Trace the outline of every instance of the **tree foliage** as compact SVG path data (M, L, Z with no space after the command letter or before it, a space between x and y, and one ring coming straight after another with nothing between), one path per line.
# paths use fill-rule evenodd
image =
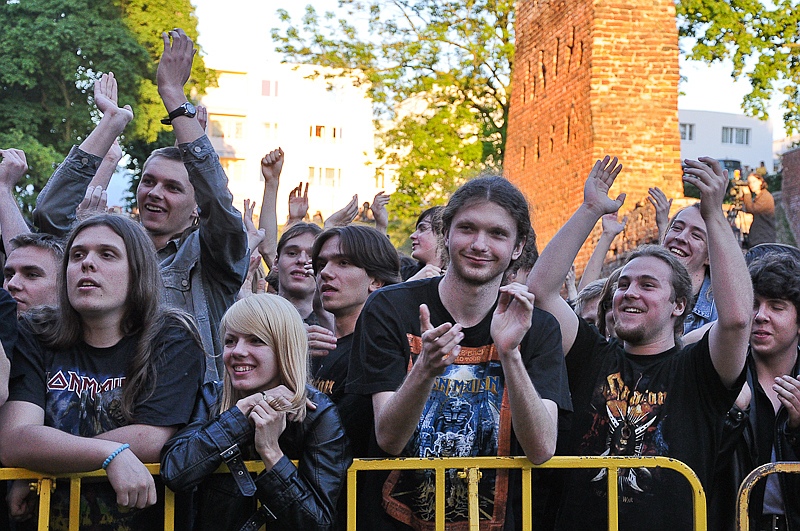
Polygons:
M196 22L190 0L167 0L155 4L138 0L0 0L0 108L0 138L3 147L26 147L56 160L63 159L72 145L80 143L93 128L98 117L92 103L93 80L102 72L113 71L119 83L119 102L133 106L136 118L127 130L123 141L153 143L164 128L159 122L164 110L154 84L157 59L160 55L160 31L181 26L196 39ZM18 189L21 205L28 205L45 184L52 171L49 164L34 164ZM202 91L214 78L205 68L201 60L195 62L193 80L196 90Z
M285 27L272 30L273 37L287 61L328 66L355 77L375 103L376 119L394 119L393 127L382 129L380 154L386 154L386 163L376 171L392 169L396 172L397 192L391 202L392 221L390 231L396 243L407 238L410 226L421 208L444 202L451 191L461 182L487 168L501 166L505 147L511 73L514 54L514 1L508 0L339 0L337 12L328 12L320 16L312 6L307 7L299 27L294 25L286 10L278 11Z
M782 105L787 134L800 130L800 48L800 11L795 0L778 0L767 2L756 0L681 0L677 3L678 21L680 36L694 39L694 45L687 54L689 58L709 63L729 59L733 64L732 78L745 78L750 82L752 89L745 97L742 105L746 113L764 119L768 116L767 109L770 98L777 93L783 93L787 98Z

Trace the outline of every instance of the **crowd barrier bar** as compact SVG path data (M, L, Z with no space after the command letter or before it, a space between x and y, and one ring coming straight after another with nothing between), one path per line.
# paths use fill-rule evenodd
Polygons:
M557 456L540 465L534 465L525 457L412 458L374 459L356 459L348 470L347 491L347 530L356 531L356 474L360 471L399 470L435 470L435 531L445 531L445 510L444 481L445 471L451 469L464 469L459 475L468 480L469 516L469 531L479 531L478 483L480 478L480 469L522 469L522 513L523 531L532 530L532 502L531 469L585 469L606 468L608 478L608 522L610 531L618 531L618 472L620 468L664 468L676 471L684 476L692 487L694 526L695 531L706 531L707 524L706 496L698 477L686 464L674 459L663 457L581 456Z
M704 491L695 473L682 462L664 457L644 457L594 456L571 457L557 456L540 465L534 465L524 457L418 458L355 459L348 471L347 491L348 501L348 531L356 531L356 474L360 471L395 470L436 470L436 531L445 531L444 505L445 497L438 494L444 492L444 471L451 469L463 469L459 474L468 481L469 512L469 531L479 530L478 484L481 476L480 469L520 469L522 474L522 506L523 529L527 531L532 529L532 503L531 472L533 468L550 469L583 469L606 468L608 478L609 531L618 531L618 469L623 468L661 468L675 470L686 478L693 490L694 518L694 530L706 531L706 499ZM57 479L70 479L70 508L69 531L79 531L80 493L81 479L105 476L105 471L99 470L90 472L67 474L44 474L21 468L0 468L0 480L28 479L36 481L35 487L40 496L38 530L43 531L49 530L50 495ZM174 531L174 493L165 487L164 502L164 531ZM250 472L259 472L265 468L261 461L247 461L246 466ZM147 464L147 468L154 476L159 474L159 464ZM216 473L229 473L227 467L223 465ZM794 471L800 471L800 464L796 464Z
M750 472L741 483L738 493L737 512L736 517L737 529L744 531L749 531L750 527L749 517L748 519L750 498L753 488L758 481L770 474L777 473L800 473L800 462L775 462L761 465Z

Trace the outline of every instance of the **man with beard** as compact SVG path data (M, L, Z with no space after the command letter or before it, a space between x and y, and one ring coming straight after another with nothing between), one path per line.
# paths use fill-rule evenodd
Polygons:
M609 342L572 311L559 295L560 286L579 249L603 214L616 212L624 203L624 193L614 200L606 195L622 167L608 157L594 165L584 188L584 202L543 251L527 282L537 305L553 314L559 321L575 412L565 454L578 455L668 456L685 462L694 470L707 490L715 464L723 419L742 386L753 298L750 280L742 256L721 207L728 177L716 160L705 158L686 162L685 181L698 187L702 195L699 211L705 223L714 290L719 309L719 319L699 343L680 349L676 338L681 336L683 319L691 309L692 283L687 271L674 254L657 245L638 248L621 271L612 304L616 333L621 342ZM620 529L690 529L692 518L691 490L679 474L667 470L630 469L619 472ZM569 471L556 527L560 529L607 529L607 478L604 470ZM671 514L670 519L653 519L652 514Z

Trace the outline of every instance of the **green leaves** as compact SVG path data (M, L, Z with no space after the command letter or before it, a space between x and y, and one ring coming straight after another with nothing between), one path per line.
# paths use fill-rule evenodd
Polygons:
M278 11L284 27L272 30L273 37L287 61L314 64L343 69L343 74L357 74L373 101L376 118L394 120L394 125L381 133L386 164L377 168L377 172L395 172L398 189L390 204L390 234L396 244L405 243L416 215L423 209L443 202L460 183L489 167L499 166L503 159L514 48L514 2L509 0L340 0L337 12L320 16L312 6L307 7L299 26L295 26L286 11Z
M681 0L677 3L678 23L680 36L694 38L695 42L687 57L709 63L729 59L733 64L732 77L736 79L744 77L751 83L751 92L745 96L742 106L747 114L766 119L769 99L777 92L783 92L789 99L783 104L785 125L787 134L800 130L800 102L796 88L800 78L797 55L800 51L800 40L798 36L800 13L796 8L796 0L781 0L765 3L759 0Z

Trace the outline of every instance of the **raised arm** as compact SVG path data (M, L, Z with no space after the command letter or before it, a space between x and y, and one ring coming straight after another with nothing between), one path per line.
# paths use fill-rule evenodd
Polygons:
M73 147L65 161L58 167L36 200L36 208L33 213L34 223L41 231L63 237L75 222L77 205L84 199L87 187L96 176L99 169L118 137L133 118L133 113L130 106L119 107L117 103L117 84L113 72L102 75L95 83L94 92L95 105L104 114L95 128L77 148Z
M15 186L24 176L28 168L25 154L22 150L14 149L0 149L0 156L2 160L0 164L0 230L6 254L10 252L10 240L16 236L30 231L20 211L13 192Z
M309 184L307 181L304 188L302 182L300 182L297 187L290 192L288 202L288 218L284 228L287 228L304 220L307 214L309 207L308 192Z
M333 227L345 226L351 223L355 218L358 213L358 196L357 194L352 197L350 202L341 209L333 213L325 220L324 225L325 229Z
M724 384L730 388L741 373L745 362L752 318L753 292L751 281L744 258L722 208L728 182L727 172L716 159L702 157L697 160L685 160L684 181L697 186L701 193L700 211L706 225L712 289L718 313L717 324L709 331L709 346L712 362Z
M558 409L556 404L551 400L542 399L533 384L523 361L519 346L531 325L534 306L534 296L522 284L512 283L500 288L500 296L491 323L491 335L501 361L506 383L515 433L528 459L535 464L540 464L553 456L556 449Z
M602 215L602 232L597 244L584 270L578 287L578 291L582 290L586 285L595 280L601 278L602 268L604 264L605 258L614 240L619 233L623 231L627 222L627 217L620 222L616 213Z
M259 229L264 230L264 238L259 247L259 251L267 266L271 270L276 257L278 240L277 207L277 198L279 183L279 179L282 169L284 158L284 152L279 148L266 154L261 161L261 173L264 180L264 189L259 219Z
M621 194L615 200L609 197L608 192L622 167L617 160L607 156L602 160L598 160L590 172L584 187L584 201L578 209L558 232L542 252L527 280L528 289L535 295L535 305L554 315L560 324L562 336L562 347L565 355L570 351L577 334L579 318L560 295L560 288L568 271L584 242L602 215L616 212L623 204L625 195Z

